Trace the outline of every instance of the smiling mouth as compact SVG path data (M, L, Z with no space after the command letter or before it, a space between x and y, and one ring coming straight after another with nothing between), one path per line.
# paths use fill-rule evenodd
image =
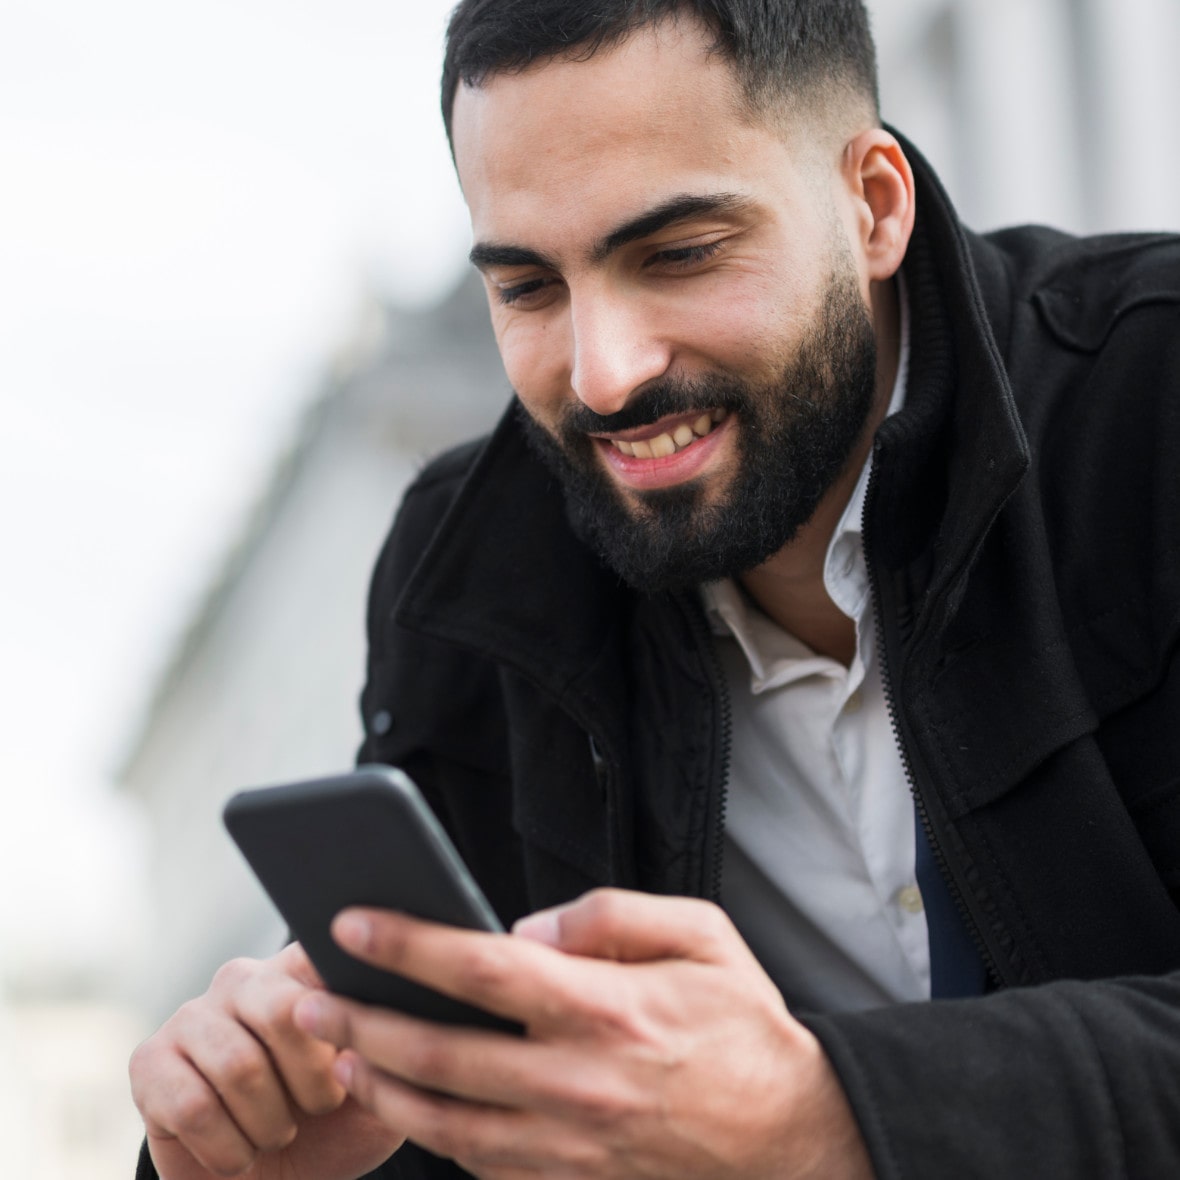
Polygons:
M666 458L686 449L712 432L728 416L728 411L719 407L693 417L685 416L675 421L663 421L617 435L597 436L627 457L641 459L657 459Z

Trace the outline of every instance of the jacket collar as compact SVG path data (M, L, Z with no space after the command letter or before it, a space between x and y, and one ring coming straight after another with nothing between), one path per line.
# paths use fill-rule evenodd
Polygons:
M886 419L877 433L875 462L880 468L874 516L878 526L869 539L878 543L878 559L896 569L923 552L930 555L926 584L916 588L931 600L942 598L952 607L990 525L1029 467L1029 452L994 330L1006 335L1010 301L1003 268L993 247L964 229L936 175L918 151L898 135L915 174L918 217L904 265L911 309L911 367L906 403L901 412Z
M613 711L597 708L604 695L616 692L621 677L619 632L626 626L628 592L619 579L575 536L566 519L561 488L527 446L514 398L474 463L394 610L397 622L413 630L467 647L517 672L559 701L592 732L602 732L590 719ZM621 733L600 735L607 741L623 741Z

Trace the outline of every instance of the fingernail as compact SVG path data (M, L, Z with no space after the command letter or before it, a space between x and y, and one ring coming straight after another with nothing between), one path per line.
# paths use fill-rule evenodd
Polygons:
M360 912L353 910L346 910L336 917L332 925L333 938L344 948L355 951L364 951L371 945L372 935L371 921Z
M559 914L558 908L540 911L520 919L513 925L512 932L516 936L554 947L560 946L561 940Z
M355 1075L355 1063L349 1055L343 1053L336 1060L333 1066L333 1073L337 1081L346 1089L351 1090Z

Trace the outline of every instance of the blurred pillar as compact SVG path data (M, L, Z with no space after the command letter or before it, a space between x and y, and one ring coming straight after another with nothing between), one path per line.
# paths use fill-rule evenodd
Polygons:
M1175 0L1075 0L1078 97L1083 132L1079 156L1080 190L1085 196L1089 226L1101 228L1141 227L1176 228L1180 223L1180 158L1175 149L1177 125L1180 120L1180 4Z
M960 187L957 196L965 220L978 230L1035 219L1079 229L1087 218L1079 180L1079 131L1075 89L1074 6L1067 0L961 0L949 8L954 66L952 82L953 118L956 126L955 155Z

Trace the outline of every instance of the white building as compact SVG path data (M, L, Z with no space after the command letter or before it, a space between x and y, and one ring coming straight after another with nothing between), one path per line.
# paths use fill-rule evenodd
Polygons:
M246 536L240 538L158 690L145 727L122 776L128 790L143 802L156 836L153 889L156 918L150 958L136 973L139 998L153 1018L163 1017L182 998L203 990L215 965L236 954L265 952L280 947L284 930L220 825L220 806L237 789L348 768L361 737L356 703L363 677L365 595L368 575L402 490L422 457L465 435L487 429L508 393L490 334L481 290L471 280L435 311L410 315L372 306L356 344L345 351L307 415L294 448L282 457Z
M128 1048L145 1034L141 1021L124 1004L86 999L58 1000L23 997L0 1007L0 1175L28 1180L130 1180L143 1128L129 1099L126 1072Z

